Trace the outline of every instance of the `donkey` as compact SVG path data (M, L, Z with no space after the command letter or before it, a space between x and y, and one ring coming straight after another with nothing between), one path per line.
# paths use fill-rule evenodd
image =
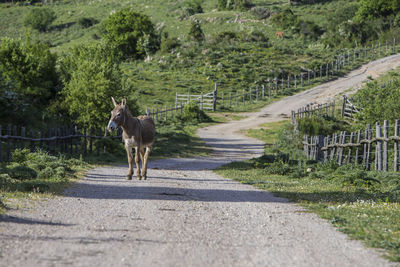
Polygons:
M111 132L119 127L123 128L123 133L122 137L124 142L128 158L129 167L129 171L126 177L127 180L131 180L133 172L133 163L132 148L135 147L135 161L137 170L136 175L138 180L142 179L147 180L147 166L148 158L152 148L155 138L155 126L154 121L151 117L145 116L133 117L126 104L126 99L122 99L121 104L118 104L112 96L111 98L115 108L111 112L111 117L108 124L107 129ZM139 153L142 163L142 171L140 175ZM144 150L146 147L146 153Z

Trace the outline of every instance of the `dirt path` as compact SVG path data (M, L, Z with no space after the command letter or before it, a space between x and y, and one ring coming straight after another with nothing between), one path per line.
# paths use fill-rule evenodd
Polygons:
M322 101L351 86L356 86L369 75L376 75L400 64L400 55L370 64L344 78L285 99L268 106L259 112L251 114L247 119L201 129L198 134L214 147L215 153L211 158L185 159L170 159L151 162L148 181L124 181L127 167L99 167L88 172L86 178L67 190L63 196L40 201L31 208L12 210L5 216L0 217L0 266L160 266L383 266L391 265L374 250L364 248L360 242L352 241L315 215L304 212L302 208L283 199L274 197L267 192L220 177L209 170L233 160L242 160L262 154L264 145L259 141L242 136L238 131L255 127L261 123L279 120L291 110L311 102Z

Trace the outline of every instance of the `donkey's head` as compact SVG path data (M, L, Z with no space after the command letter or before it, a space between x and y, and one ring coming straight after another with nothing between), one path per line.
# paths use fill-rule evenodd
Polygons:
M126 101L125 97L124 100L123 98L120 104L117 103L113 97L111 97L112 101L114 105L114 109L111 112L111 117L108 124L107 128L110 132L116 129L122 125L123 125L127 115L125 111L126 111Z

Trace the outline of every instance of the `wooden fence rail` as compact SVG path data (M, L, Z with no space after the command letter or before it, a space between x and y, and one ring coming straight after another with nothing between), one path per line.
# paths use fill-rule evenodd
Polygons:
M350 119L354 119L354 114L355 114L359 113L359 109L353 104L353 102L352 98L348 98L348 97L344 95L343 98L341 111L341 115L342 117Z
M335 101L332 101L332 102L320 104L311 104L304 107L299 108L297 111L292 111L291 117L292 121L297 119L306 118L310 118L316 116L325 116L334 117L335 105Z
M304 136L303 145L304 151L307 158L320 161L324 161L335 160L340 165L352 163L357 164L362 164L368 170L372 169L371 165L374 163L374 170L381 171L399 171L399 145L400 137L399 135L400 121L396 120L394 126L390 126L386 119L382 127L378 122L373 130L370 124L363 130L356 131L349 134L344 131L330 136Z
M1 125L0 126L0 162L11 160L11 152L18 148L22 149L26 148L33 152L38 149L44 150L54 155L58 153L68 154L85 155L93 153L93 146L95 140L106 138L112 138L121 139L121 131L118 131L117 136L105 136L104 130L98 130L90 129L89 134L87 128L79 129L76 127L63 127L51 129L46 131L36 132L30 131L27 135L25 127L21 127L19 132L17 126L8 125L7 129L5 129L5 135ZM99 144L96 147L96 154L100 156L100 150L106 148L101 148Z

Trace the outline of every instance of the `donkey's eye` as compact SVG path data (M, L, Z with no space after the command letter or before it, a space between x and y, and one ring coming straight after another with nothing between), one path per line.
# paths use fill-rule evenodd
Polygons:
M116 118L120 117L120 113L119 112L116 116Z

